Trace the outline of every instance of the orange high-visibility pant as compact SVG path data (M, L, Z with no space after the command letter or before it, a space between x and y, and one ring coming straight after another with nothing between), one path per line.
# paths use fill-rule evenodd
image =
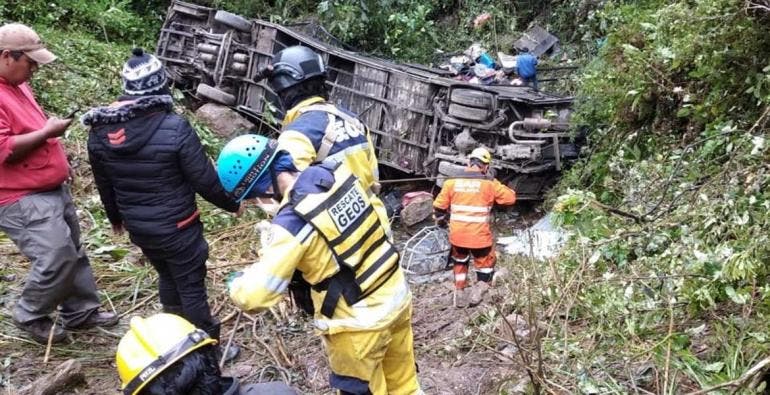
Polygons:
M473 256L474 270L477 274L477 278L481 281L491 282L494 273L494 269L496 262L496 256L495 249L491 246L483 248L468 248L455 246L453 245L451 251L451 256L454 263L453 270L456 289L464 289L467 285L467 277L469 266L470 257Z

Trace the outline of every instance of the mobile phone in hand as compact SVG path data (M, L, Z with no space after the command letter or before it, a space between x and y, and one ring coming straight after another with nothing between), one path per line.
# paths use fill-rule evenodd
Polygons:
M63 118L66 119L74 118L74 117L77 113L81 112L81 108L80 107L78 107L74 109L69 113Z

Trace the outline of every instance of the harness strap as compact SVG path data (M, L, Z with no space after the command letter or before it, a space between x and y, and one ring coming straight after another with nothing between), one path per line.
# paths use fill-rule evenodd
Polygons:
M322 303L320 312L327 317L331 319L341 296L349 305L353 305L361 299L361 289L355 278L355 274L351 269L344 265L340 265L340 270L334 275L311 287L319 292L326 290L326 294Z
M341 111L331 104L325 103L315 104L298 109L299 115L312 111L320 111L328 113L328 122L317 153L316 162L322 162L327 158L332 148L338 137L339 131L335 124L336 117L342 118L344 122L353 124L356 127L361 128L362 126L359 120Z

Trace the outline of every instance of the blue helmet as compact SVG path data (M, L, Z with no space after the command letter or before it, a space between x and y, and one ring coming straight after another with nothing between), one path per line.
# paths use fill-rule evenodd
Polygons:
M219 155L217 162L217 172L220 180L225 190L233 195L239 202L245 198L259 181L267 174L269 176L268 169L276 155L277 142L266 137L252 134L237 136L227 143Z

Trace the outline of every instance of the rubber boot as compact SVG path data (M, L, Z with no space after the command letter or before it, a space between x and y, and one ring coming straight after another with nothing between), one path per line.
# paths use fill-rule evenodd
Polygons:
M221 327L221 323L217 322L206 330L210 337L217 340L217 363L222 359L222 354L225 350L227 340L222 341L220 338ZM225 364L234 360L239 356L240 352L240 347L233 342L230 346L226 353L224 360Z

